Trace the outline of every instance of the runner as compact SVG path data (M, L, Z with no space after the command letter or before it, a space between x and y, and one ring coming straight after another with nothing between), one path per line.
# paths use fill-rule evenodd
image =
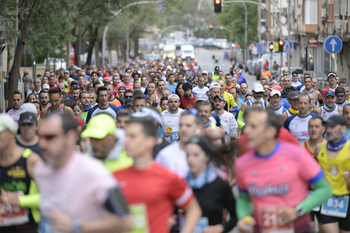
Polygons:
M49 96L48 91L44 90L42 90L39 95L40 108L41 112L43 110L47 112L49 105L50 107L49 100Z
M7 109L6 110L5 112L9 115L17 122L18 122L19 118L19 110L21 106L23 99L22 93L18 90L16 90L11 93L11 97L13 105L13 106Z
M90 139L91 147L90 155L95 157L101 161L111 173L132 166L133 162L132 158L128 157L124 149L124 145L123 144L125 135L123 131L116 128L116 122L109 114L102 113L95 116L91 119L87 125L85 130L82 132L81 137Z
M316 105L317 103L318 100L321 105L323 102L321 93L316 89L316 90L313 89L312 84L312 78L310 76L306 76L305 78L304 76L304 82L305 88L302 92L312 93L314 97L313 98L315 102Z
M308 125L308 132L310 137L309 140L308 140L301 144L301 147L305 148L310 154L310 155L314 156L314 152L317 145L317 144L321 143L326 140L323 137L323 135L325 131L325 127L323 123L323 119L318 117L314 117L310 119Z
M191 84L189 83L184 83L182 87L183 91L184 89L184 94L180 99L180 108L189 110L190 109L195 108L195 99L196 95L192 93L192 88L193 88Z
M310 217L308 213L315 207L321 204L331 196L331 190L328 184L324 178L324 174L321 168L315 160L304 150L297 146L287 143L277 141L277 137L281 126L280 118L271 110L264 110L252 107L247 109L244 116L246 123L244 131L248 138L248 146L254 149L254 150L245 154L237 159L235 163L235 174L237 179L239 190L239 197L237 201L237 216L239 220L237 225L240 232L288 232L305 233L310 232ZM307 197L307 192L310 183L316 189L311 196ZM253 218L249 224L245 223L246 217L253 214Z
M164 110L168 110L169 106L168 101L168 97L165 97L165 96L161 98L160 104L161 112L166 111Z
M281 115L281 119L283 123L284 123L287 118L291 116L295 115L299 113L299 108L298 104L299 96L298 92L294 91L288 93L288 103L290 104L290 108L285 112L282 114Z
M205 86L205 77L202 76L198 78L198 86L194 87L193 89L193 93L199 94L200 93L207 93L209 90L209 88Z
M40 227L40 232L100 232L117 231L121 232L131 230L131 219L127 216L123 218L118 217L112 208L106 208L106 206L116 205L112 190L116 190L117 184L115 180L105 167L98 161L75 150L78 135L76 131L78 124L71 116L57 114L43 120L38 131L39 139L39 147L45 162L38 162L34 168L34 177L37 182L41 196L40 207L41 214Z
M274 110L275 114L279 116L283 114L284 112L288 111L288 110L284 108L284 107L280 105L281 97L281 92L277 90L272 90L270 94L270 99L269 103L270 105Z
M16 122L7 114L2 113L0 116L0 184L1 191L0 200L1 215L0 222L0 232L5 233L11 233L15 232L24 233L36 233L38 228L37 223L40 219L40 215L38 210L40 195L38 194L36 185L32 178L33 178L33 168L36 163L40 161L40 157L29 149L25 149L15 144L15 136L18 130ZM21 119L21 123L23 119L23 113Z
M148 89L147 87L148 93L149 94L145 95L145 96L148 102L149 101L151 105L152 106L158 106L158 104L160 101L159 97L155 94L156 88L156 84L152 81L148 83Z
M170 90L171 90L172 94L175 94L175 90L177 86L177 84L175 82L175 75L172 73L170 73L167 78L166 88Z
M247 83L246 79L241 75L242 73L241 69L237 67L234 69L235 74L237 74L238 78L237 83L238 81L239 86L240 85L243 83Z
M168 110L163 111L161 114L163 122L162 127L163 130L165 135L165 140L171 143L175 143L178 139L179 125L179 121L181 114L184 110L180 108L179 109L180 103L180 99L177 95L173 94L168 97L169 106Z
M156 93L155 93L157 97L157 101L159 98L159 102L163 96L163 91L165 90L166 86L166 85L165 81L161 79L161 80L158 81L157 86Z
M324 121L327 121L331 116L338 115L342 115L343 113L343 108L338 106L335 104L336 98L336 96L334 92L330 90L324 94L324 99L325 105L321 107L321 115Z
M297 140L301 143L302 143L309 139L308 127L308 123L311 118L316 117L320 117L320 116L310 111L311 100L308 94L306 93L301 93L298 98L298 106L299 112L287 118L284 123L284 128L288 129Z
M347 181L349 176L350 166L350 154L349 150L350 144L343 135L346 129L346 122L344 118L335 114L326 120L326 129L328 141L324 141L318 144L314 154L325 173L326 178L332 188L333 196L323 203L321 210L317 217L321 224L320 229L323 232L350 232L350 219L349 196L350 192L347 188Z
M236 108L237 106L237 111L232 113L235 115L240 111L240 110L243 103L244 102L240 99L239 98L239 90L241 90L237 87L233 87L232 89L231 87L230 93L233 97L237 105Z
M89 92L85 91L83 91L82 93L81 91L79 98L80 98L80 102L82 106L83 111L81 115L82 120L85 122L86 122L86 120L88 113L92 106L90 102L90 96Z
M239 99L243 101L244 102L246 98L248 91L248 84L246 83L244 83L240 85L240 90Z
M341 86L339 86L335 89L336 101L336 105L343 108L347 103L349 103L345 95L345 88Z
M235 101L235 100L232 95L225 91L225 85L224 81L220 80L218 82L220 86L220 95L224 97L226 103L224 109L232 113L237 112L237 105Z
M325 95L327 91L331 91L334 92L337 86L336 81L336 77L337 75L333 72L329 72L327 75L327 81L329 84L328 86L324 88L321 92L322 97L325 97Z
M33 90L29 90L27 93L28 96L29 94L34 93L36 96L38 100L39 98L39 93L40 93L42 89L41 88L41 82L40 78L35 78L34 81Z
M123 77L123 81L117 85L116 90L120 91L119 90L119 88L122 87L126 87L124 88L133 90L133 83L131 82L131 78L129 73L125 72L127 73L124 73Z
M146 106L147 100L146 102L146 97L143 95L136 95L135 97L134 95L133 107L133 111L136 112L140 110L142 108Z
M124 128L126 124L126 122L130 120L130 116L132 113L131 111L124 109L123 109L119 111L118 110L117 119L116 125L118 129L124 129Z
M315 113L319 115L321 115L321 108L317 105L315 103L313 93L308 93L309 96L311 100L310 111Z
M350 140L350 103L346 104L343 108L343 116L345 119L347 123L347 128L344 133L345 138L348 140Z
M73 110L69 107L68 107L61 103L62 98L60 94L60 90L56 87L54 87L50 89L48 93L49 93L50 105L47 110L43 109L41 109L41 118L49 117L50 115L57 114L67 114L73 116L74 116Z
M126 127L126 133L125 148L128 155L134 159L134 165L130 168L119 171L114 173L115 178L122 184L126 184L121 188L130 206L135 222L137 213L137 218L142 218L143 224L134 225L133 232L141 231L141 232L164 233L170 232L167 222L174 210L174 204L185 211L185 220L181 232L191 233L201 215L201 210L194 196L192 191L187 185L184 180L179 178L178 176L153 161L152 152L157 140L156 128L153 120L145 118L141 119L132 117ZM186 154L184 158L186 161Z

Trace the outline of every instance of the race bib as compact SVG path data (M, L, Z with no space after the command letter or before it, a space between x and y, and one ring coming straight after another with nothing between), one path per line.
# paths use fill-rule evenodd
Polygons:
M294 233L294 224L292 223L285 223L278 215L278 213L279 207L262 207L258 208L258 220L261 232L264 233Z
M172 132L170 138L170 142L172 143L178 141L178 131L174 132Z
M29 218L26 209L21 207L17 205L5 204L0 203L0 227L16 225L21 225L29 222ZM15 192L19 195L23 195L23 192Z
M321 213L321 214L329 216L339 217L341 218L345 218L347 214L347 212L349 201L349 196L331 196L327 201L322 204Z
M147 213L147 208L145 204L141 203L142 204L135 204L129 205L130 210L132 218L133 224L133 229L127 233L149 233L149 227Z

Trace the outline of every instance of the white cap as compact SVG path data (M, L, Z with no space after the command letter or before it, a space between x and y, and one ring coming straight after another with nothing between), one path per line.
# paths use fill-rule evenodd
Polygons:
M202 74L208 74L208 72L206 71L202 71Z
M263 86L260 84L254 84L252 90L255 92L264 92Z
M78 67L77 66L76 71L80 71L81 69L82 68Z
M20 116L23 113L28 112L32 113L37 114L37 110L36 106L32 103L25 103L21 105L19 112Z
M215 82L213 83L211 83L209 89L210 90L214 88L220 88L220 84Z
M18 129L18 125L11 116L5 113L1 113L0 116L0 132L2 132L6 130L9 130L16 133Z
M168 98L168 100L172 99L176 99L180 101L180 100L179 96L175 94L171 94Z
M50 88L49 84L43 84L42 87L45 91L45 89L50 89Z
M272 90L270 94L270 96L273 96L277 94L279 96L281 96L281 92L277 90Z
M186 71L190 69L187 67L184 68L185 72Z

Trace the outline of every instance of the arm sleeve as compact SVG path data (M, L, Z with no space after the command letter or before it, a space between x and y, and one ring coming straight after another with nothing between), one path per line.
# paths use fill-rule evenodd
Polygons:
M250 200L248 193L245 192L240 190L239 193L239 197L237 200L236 211L238 220L239 219L241 219L247 216L249 216L253 214L253 206Z
M322 178L322 179L313 184L313 186L315 189L311 195L299 204L302 210L306 213L310 212L312 209L320 205L325 202L328 198L332 196L332 190L325 178Z
M236 209L236 202L230 187L231 186L227 185L226 190L224 201L224 207L229 211L230 215L230 219L229 221L222 224L224 228L224 232L229 232L235 226L237 222Z
M242 127L246 124L243 122L243 113L244 112L240 111L238 113L237 123L240 128L244 128Z

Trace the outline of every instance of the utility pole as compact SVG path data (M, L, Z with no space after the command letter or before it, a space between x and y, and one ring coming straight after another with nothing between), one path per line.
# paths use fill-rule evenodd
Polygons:
M287 46L288 50L287 53L287 60L288 72L290 69L290 43L291 39L290 32L291 28L290 15L290 10L291 0L287 0L288 4L287 13L288 29L288 42Z

